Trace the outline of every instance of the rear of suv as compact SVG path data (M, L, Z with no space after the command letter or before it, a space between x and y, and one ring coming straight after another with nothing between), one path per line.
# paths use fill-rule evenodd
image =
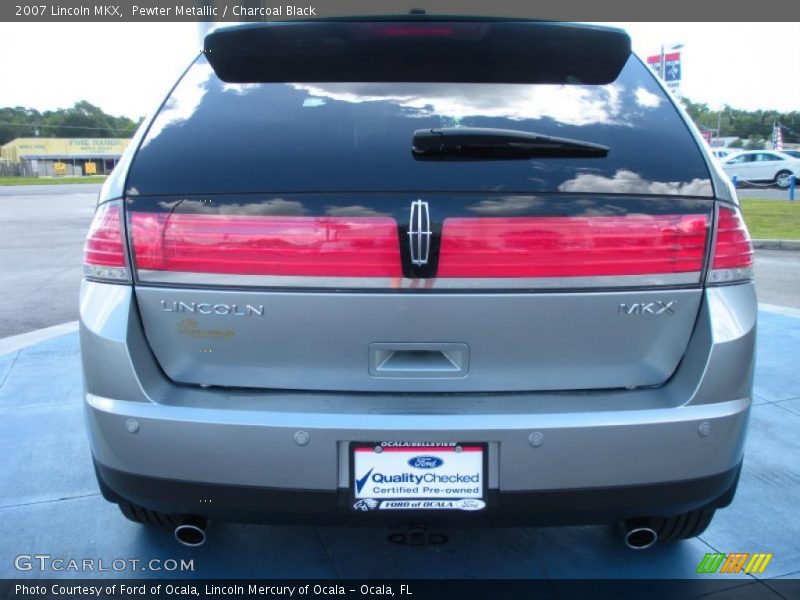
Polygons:
M98 482L105 497L135 521L195 528L182 541L199 544L206 519L246 522L543 524L622 523L630 546L697 536L733 497L742 460L752 389L756 316L751 247L734 192L684 113L631 50L628 36L619 30L557 23L408 17L398 19L318 21L248 25L216 30L153 117L144 121L120 164L104 186L87 241L80 309L86 417Z

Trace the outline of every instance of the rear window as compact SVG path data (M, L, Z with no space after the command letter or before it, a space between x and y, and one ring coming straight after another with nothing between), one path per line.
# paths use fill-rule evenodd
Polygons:
M128 195L145 195L280 192L399 192L403 191L454 192L564 192L712 196L713 190L705 161L687 126L646 67L632 55L616 81L610 85L379 83L302 83L230 84L219 80L202 54L181 80L153 122L133 162L127 182ZM605 158L545 158L514 160L419 161L410 153L413 130L443 127L481 127L520 130L602 144L611 149Z

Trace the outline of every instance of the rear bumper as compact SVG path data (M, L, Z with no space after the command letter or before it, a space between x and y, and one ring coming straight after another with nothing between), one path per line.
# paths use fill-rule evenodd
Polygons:
M94 464L104 497L113 503L124 500L162 512L195 515L226 522L320 525L401 525L409 523L511 526L603 524L616 522L640 515L674 515L701 507L718 508L728 505L735 491L741 465L718 475L692 480L659 484L605 488L515 492L489 491L486 510L475 512L453 511L406 512L386 511L357 512L352 510L348 490L323 491L280 489L223 485L171 480L134 475Z
M336 494L347 491L350 483L349 442L462 440L488 442L487 484L493 492L556 492L619 489L703 479L733 470L741 462L749 403L748 399L700 406L614 413L540 414L430 414L426 415L299 413L179 407L88 397L86 407L94 454L101 466L118 472L164 480L211 484L226 490L237 488ZM670 514L688 502L698 507L712 501L726 488L714 485L704 494L702 484L682 502L665 496L661 505L654 504L651 511ZM196 512L221 500L195 496L192 504L173 505L174 512ZM615 497L624 508L629 504L624 492ZM538 432L542 445L533 446L529 437ZM308 444L297 443L298 432L305 432ZM142 504L156 508L145 496L141 498ZM132 500L125 487L116 491Z
M696 328L680 368L666 384L654 389L600 391L587 393L433 394L358 394L243 390L181 386L171 383L158 368L144 339L129 287L85 282L81 305L81 340L84 365L86 418L92 450L108 499L123 498L159 511L202 515L222 520L275 522L384 521L387 517L351 513L349 506L349 442L453 440L487 442L488 509L461 514L436 514L437 521L467 520L472 523L598 523L639 516L666 516L705 506L726 504L742 459L751 398L756 306L752 284L706 290ZM415 515L406 512L387 518L407 520Z

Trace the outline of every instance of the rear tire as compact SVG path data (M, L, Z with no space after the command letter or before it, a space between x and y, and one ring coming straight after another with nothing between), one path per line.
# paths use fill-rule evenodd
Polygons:
M180 521L176 515L162 513L145 508L129 502L120 502L118 506L123 515L129 520L135 523L158 527L173 528L179 525Z
M783 170L776 174L774 181L775 185L782 189L787 189L790 185L791 177L793 174L787 170Z
M652 520L652 527L658 535L658 542L669 542L697 537L703 533L710 524L715 513L714 509L700 509L667 518L656 518Z

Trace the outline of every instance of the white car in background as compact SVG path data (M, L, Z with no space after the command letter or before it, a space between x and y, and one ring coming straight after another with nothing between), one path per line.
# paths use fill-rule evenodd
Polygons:
M781 188L789 188L792 174L796 178L800 177L800 159L784 152L772 150L755 150L753 151L743 151L721 161L722 169L731 177L736 176L737 181L758 182L771 182Z

